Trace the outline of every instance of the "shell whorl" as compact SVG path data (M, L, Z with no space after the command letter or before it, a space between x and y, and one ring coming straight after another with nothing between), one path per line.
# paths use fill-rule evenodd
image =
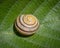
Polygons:
M15 26L18 31L22 34L25 35L29 35L34 34L38 27L39 27L39 23L36 17L32 15L20 15L22 16L18 16L16 20Z

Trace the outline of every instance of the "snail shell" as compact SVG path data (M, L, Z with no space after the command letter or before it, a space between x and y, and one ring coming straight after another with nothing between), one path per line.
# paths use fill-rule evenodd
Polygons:
M30 14L26 14L28 15L22 15L17 17L15 24L15 26L18 32L24 35L30 35L34 34L38 27L39 27L39 23L36 17Z

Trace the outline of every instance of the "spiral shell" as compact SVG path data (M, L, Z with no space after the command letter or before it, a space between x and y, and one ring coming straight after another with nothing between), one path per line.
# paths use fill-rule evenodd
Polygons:
M36 17L30 14L26 14L28 15L22 15L17 17L15 24L15 26L18 32L24 35L30 35L34 34L38 27L39 27L39 23Z

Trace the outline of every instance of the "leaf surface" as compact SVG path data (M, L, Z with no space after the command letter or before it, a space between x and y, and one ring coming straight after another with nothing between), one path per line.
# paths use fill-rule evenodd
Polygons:
M0 48L60 48L60 1L58 0L11 0L13 1L9 0L1 0L0 3ZM29 37L22 37L15 33L15 30L13 26L14 26L15 19L18 18L16 17L23 14L31 14L35 15L38 19L40 24L39 28L35 34Z

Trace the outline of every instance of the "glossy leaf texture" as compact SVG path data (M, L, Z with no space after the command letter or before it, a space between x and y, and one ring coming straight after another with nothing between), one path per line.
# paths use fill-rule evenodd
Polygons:
M0 0L0 48L60 48L60 0ZM32 14L38 18L40 24L39 28L34 35L27 37L23 37L16 33L14 33L18 31L15 30L14 24L15 20L17 17L18 16L23 14Z

